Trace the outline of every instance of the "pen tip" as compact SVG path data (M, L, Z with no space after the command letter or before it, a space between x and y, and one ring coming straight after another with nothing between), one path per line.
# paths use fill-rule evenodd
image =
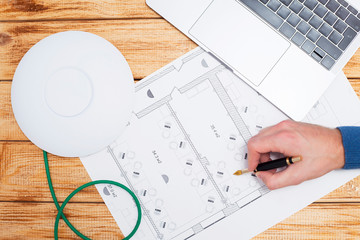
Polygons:
M240 175L250 172L248 169L242 169L244 170L239 170L234 173L233 175L239 176Z
M238 175L242 175L242 171L241 170L239 170L237 171L232 175L240 176Z

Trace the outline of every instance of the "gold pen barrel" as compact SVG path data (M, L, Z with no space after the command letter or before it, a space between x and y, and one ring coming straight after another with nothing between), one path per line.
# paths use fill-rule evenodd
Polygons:
M302 160L302 157L300 156L296 156L298 157L292 157L292 161L293 163L298 162Z

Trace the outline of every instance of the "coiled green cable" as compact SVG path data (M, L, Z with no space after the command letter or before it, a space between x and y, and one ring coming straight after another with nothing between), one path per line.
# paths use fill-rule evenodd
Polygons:
M138 199L134 193L128 188L122 184L114 181L108 180L99 180L90 182L83 185L78 188L71 193L65 200L61 206L59 204L56 197L51 178L50 173L48 162L47 152L43 150L43 154L46 172L49 187L53 200L58 212L55 223L54 230L54 239L58 240L58 225L61 216L65 222L73 232L83 239L88 240L92 240L87 237L77 230L69 221L63 213L63 209L64 209L66 205L74 195L83 189L90 186L98 184L111 184L119 187L123 189L131 195L135 202L137 208L138 214L137 221L134 228L129 235L124 238L124 240L128 240L135 234L139 227L141 222L141 215L142 217L141 207Z

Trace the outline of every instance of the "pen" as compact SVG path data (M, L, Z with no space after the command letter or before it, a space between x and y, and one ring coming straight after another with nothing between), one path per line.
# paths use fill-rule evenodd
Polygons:
M295 157L285 157L280 159L269 161L264 163L260 163L257 167L253 172L255 173L259 171L265 171L279 168L287 166L292 164L296 162L298 162L302 160L302 158L301 156L297 156ZM236 171L233 175L239 176L240 175L250 172L248 169L242 169L244 170L240 170Z

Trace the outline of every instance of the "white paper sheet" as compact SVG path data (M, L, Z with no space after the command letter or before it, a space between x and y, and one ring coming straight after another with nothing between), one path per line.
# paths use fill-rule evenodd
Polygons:
M241 231L241 240L253 237L345 183L360 174L359 170L337 170L317 179L302 184L273 191L269 191L260 180L249 175L233 176L232 173L247 166L246 142L261 129L276 124L287 117L210 55L198 47L136 84L136 104L132 118L124 134L106 149L96 154L81 159L92 180L109 179L123 183L135 192L140 200L143 212L143 218L139 231L135 234L134 239L213 239L238 239ZM345 76L341 73L303 121L330 127L345 125L360 125L360 102ZM131 231L136 222L137 214L132 198L116 187L104 185L97 187L104 200L125 236Z

